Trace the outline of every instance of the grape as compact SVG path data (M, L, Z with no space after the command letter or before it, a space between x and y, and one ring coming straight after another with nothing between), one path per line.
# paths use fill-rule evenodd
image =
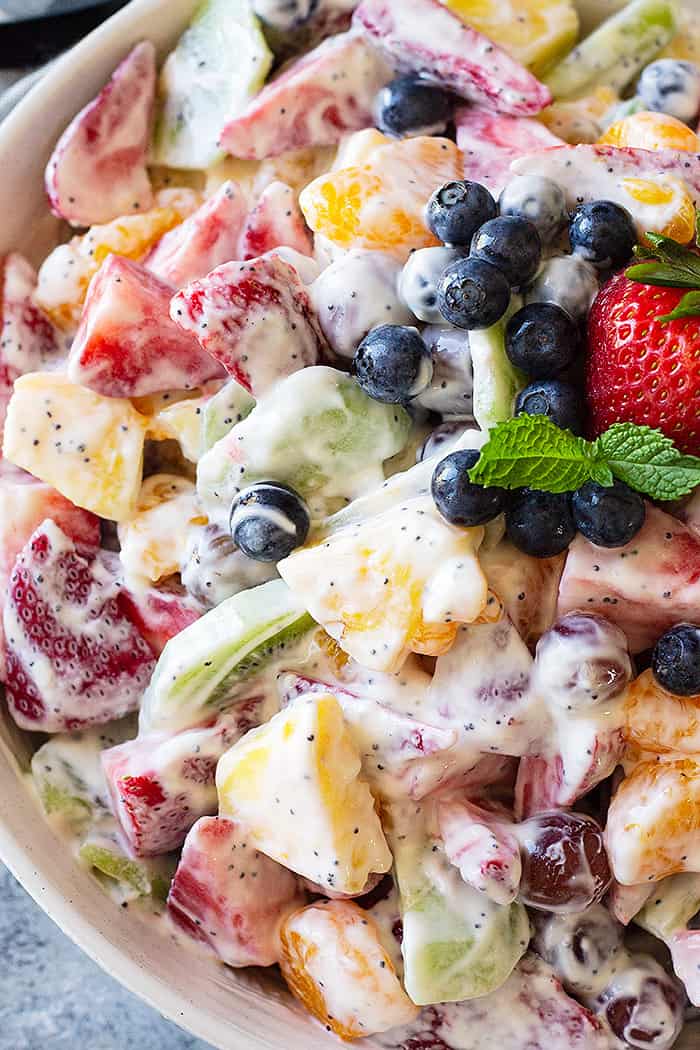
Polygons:
M188 537L187 549L182 570L182 582L189 593L208 608L213 608L226 599L241 591L267 581L277 575L274 565L253 561L242 554L228 533L221 532L215 524L191 528Z
M600 997L598 1012L604 1014L614 1034L628 1046L642 1050L668 1050L672 1047L682 1028L685 997L680 984L649 956L637 955L632 957L630 966L620 973Z
M583 709L610 702L622 693L631 679L632 669L625 635L602 616L574 611L559 620L540 640L537 646L534 679L535 688L548 700L566 709Z
M603 842L603 834L598 822L583 814L563 812L552 812L538 815L521 824L518 832L523 853L523 862L520 898L526 904L532 907L564 914L581 911L602 898L612 879Z
M568 992L581 997L594 996L609 984L616 971L624 962L623 929L602 904L594 904L584 912L564 915L540 914L535 917L536 930L533 947L552 968Z

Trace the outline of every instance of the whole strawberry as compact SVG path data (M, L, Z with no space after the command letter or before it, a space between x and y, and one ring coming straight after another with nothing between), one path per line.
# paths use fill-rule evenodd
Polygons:
M681 253L692 259L691 266L700 268L700 257L676 245L672 250L681 269L676 273L673 266L657 262L645 262L626 271L636 279L621 273L613 276L601 289L591 308L588 325L588 353L586 367L586 390L592 436L596 436L616 422L632 422L660 429L684 452L698 455L700 449L700 293L687 291L694 285ZM671 281L681 283L681 287L668 287ZM695 288L700 288L700 270Z

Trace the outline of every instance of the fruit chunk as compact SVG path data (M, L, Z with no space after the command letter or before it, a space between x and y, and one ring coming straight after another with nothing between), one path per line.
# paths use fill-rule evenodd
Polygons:
M412 249L436 245L437 241L427 227L424 215L426 203L433 191L446 182L462 178L463 168L461 155L453 142L435 137L417 137L377 148L365 164L329 172L320 176L304 189L300 197L301 208L311 229L342 248L363 248L385 250L406 258ZM412 173L409 181L406 177L407 170Z
M659 754L696 755L700 753L700 701L694 697L672 696L657 684L652 672L649 668L641 674L631 685L627 694L625 706L625 738L627 742L642 751Z
M203 350L197 340L170 320L169 311L173 290L138 263L111 254L90 283L80 326L71 349L67 374L72 381L107 397L137 397L172 389L190 389L223 373L220 365Z
M307 292L295 268L274 252L246 263L234 262L222 265L202 279L191 284L172 299L171 316L182 331L197 337L204 351L225 367L226 371L257 397L278 380L316 362L324 341Z
M184 559L188 531L191 524L207 524L198 507L193 483L184 478L169 474L157 474L149 476L143 483L134 515L127 521L119 524L120 558L127 580L142 584L148 581L154 582L178 572Z
M151 131L156 75L156 56L153 44L145 41L138 44L117 68L110 80L97 97L77 115L59 139L46 170L46 188L53 212L76 227L108 222L120 216L151 208L153 196L146 166Z
M435 508L430 497L421 497L359 523L340 529L318 545L300 549L278 565L279 573L317 621L340 646L364 667L391 672L399 671L411 651L435 656L448 650L456 637L459 622L473 622L486 606L487 584L475 555L483 536L483 529L458 529L447 524Z
M154 162L174 168L203 169L210 168L221 155L219 136L226 121L239 114L264 83L273 58L248 0L202 0L190 25L164 64L159 81L159 107L154 140Z
M526 377L510 363L505 350L505 333L508 321L521 305L520 297L512 294L510 305L502 318L488 328L471 331L469 337L474 382L473 401L473 414L481 430L488 430L498 423L512 417L516 395L526 384Z
M211 948L222 961L233 967L273 965L280 957L279 928L289 913L303 904L304 896L294 875L256 850L245 827L229 819L202 817L194 826L187 837L168 898L168 911L175 924L191 937Z
M156 206L149 211L136 215L128 215L103 225L94 226L85 234L55 248L47 257L39 270L36 302L59 328L72 334L78 325L89 283L109 254L115 254L138 261L142 259L164 235L195 210L200 202L199 195L188 189L160 190L155 197Z
M167 642L197 620L203 614L204 608L180 586L172 581L167 581L165 585L158 587L141 587L135 592L123 592L123 603L129 617L147 641L156 656L160 655Z
M550 628L555 620L558 588L566 557L562 555L549 559L534 558L519 551L506 539L494 546L481 548L480 561L490 589L502 601L505 612L512 622L517 632L528 647L532 648L544 632Z
M440 0L443 4L469 25L492 40L497 40L504 51L539 76L555 62L564 56L577 41L579 22L577 12L570 0L508 0L505 4L491 0Z
M700 141L696 133L680 120L666 114L656 112L640 111L616 121L606 129L599 142L618 147L628 147L652 150L671 149L696 153L700 151Z
M135 511L141 482L143 445L147 419L135 411L129 400L104 397L74 384L61 374L37 372L18 378L9 406L4 436L3 454L6 459L52 485L75 504L108 519L119 521L127 519Z
M437 802L438 822L446 856L459 871L463 880L498 904L509 905L518 894L522 869L518 839L514 835L504 814L481 809L477 805L455 798L444 798Z
M249 729L260 724L266 713L264 696L252 696L242 701L210 727L174 734L162 732L143 735L102 752L101 759L113 811L134 855L153 856L179 848L192 825L202 816L217 813L217 797L215 778L216 766L221 755Z
M119 833L112 828L112 822L108 820L105 827L100 824L89 832L78 852L78 857L82 865L89 868L111 895L122 903L150 895L161 903L165 901L174 870L172 857L165 857L137 860L126 854L119 839Z
M197 483L199 500L210 521L227 531L232 500L241 489L255 481L274 480L291 486L306 500L313 517L321 517L359 495L383 484L382 463L402 450L410 433L410 420L403 407L381 404L368 397L351 377L335 369L319 366L300 370L275 385L244 420L236 426L199 461Z
M144 266L163 282L178 290L193 280L203 277L215 267L238 257L237 250L238 239L244 224L247 208L247 202L239 186L228 179L204 204L180 225L165 233L144 260Z
M280 181L274 181L265 188L255 206L246 218L238 243L237 258L244 260L254 259L276 248L283 246L291 248L302 254L312 256L313 246L310 234L298 204L297 196L291 187Z
M2 288L0 300L2 307L2 340L0 344L0 370L6 370L8 378L11 382L20 375L47 367L57 362L60 350L58 336L50 321L33 300L37 282L37 274L29 262L20 253L10 253L2 261Z
M260 160L289 151L314 146L332 145L340 141L343 134L372 126L375 96L391 78L391 69L359 33L351 32L332 37L291 64L265 87L243 112L225 125L220 137L221 148L237 157Z
M570 547L560 586L557 613L562 615L576 609L601 614L625 632L632 652L639 652L652 646L667 629L679 622L695 618L700 592L700 539L694 531L654 506L648 505L645 524L633 541L624 548L606 549L596 547L579 535Z
M463 155L465 177L486 186L497 196L510 179L510 163L518 157L536 150L562 145L562 140L552 133L539 121L532 118L507 116L476 107L461 107L456 111L457 144Z
M667 0L634 0L605 21L565 57L544 79L556 99L573 97L583 95L600 83L619 91L623 90L673 37L676 27L675 5Z
M324 888L352 895L362 894L372 872L384 873L391 867L391 857L368 785L360 776L360 759L343 722L342 709L333 695L301 697L265 725L250 732L223 756L216 771L221 815L241 821L247 828L248 839L262 852Z
M362 29L400 70L423 74L469 101L484 105L497 111L519 116L534 115L551 101L549 90L505 51L434 0L413 0L409 14L401 0L364 0L355 11L353 24Z
M276 654L307 634L314 626L312 620L281 580L274 580L259 587L242 592L223 602L185 630L165 647L141 707L140 729L143 734L165 729L173 731L198 725L229 709L243 692L245 682L255 677Z
M23 728L46 732L57 732L105 722L120 717L137 708L155 663L150 648L126 614L120 600L121 585L114 556L94 548L78 547L48 518L34 533L19 556L10 581L10 591L4 607L4 625L7 648L7 702L14 720Z
M589 94L575 100L555 102L540 113L537 118L554 134L571 145L596 143L603 132L608 115L614 106L619 103L618 94L602 84Z
M288 917L281 928L282 951L280 961L281 972L292 992L315 1017L342 1039L358 1039L408 1023L416 1018L418 1011L401 986L390 957L382 946L378 928L364 910L352 902L336 900L310 905Z
M255 400L246 388L233 379L229 379L219 391L206 401L199 416L201 423L201 442L202 454L210 449L238 423L247 417L255 406Z
M636 766L622 782L615 793L609 808L606 832L606 846L615 878L624 885L655 881L680 872L700 872L700 835L700 767L695 756L661 762L645 761Z

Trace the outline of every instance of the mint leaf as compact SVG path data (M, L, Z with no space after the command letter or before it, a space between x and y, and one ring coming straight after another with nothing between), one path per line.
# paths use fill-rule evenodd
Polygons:
M664 264L656 262L646 262L631 266L624 272L627 278L642 284L676 288L685 287L697 290L700 286L700 274L697 278L688 276L677 268L669 264Z
M682 455L671 440L658 430L629 423L619 423L610 427L596 442L614 475L638 491L657 500L674 500L686 495L700 484L700 458Z
M477 463L469 472L469 478L473 483L498 486L508 489L530 487L554 493L572 492L590 479L605 485L612 485L613 477L597 445L559 428L545 417L525 414L498 424L490 432L488 441L482 449Z
M691 250L668 237L648 231L644 237L644 243L634 247L634 256L642 262L629 268L624 272L628 278L644 284L674 287L700 288L700 257Z
M658 320L665 323L673 320L687 317L700 315L700 291L691 291L686 293L675 308L668 314L659 317Z

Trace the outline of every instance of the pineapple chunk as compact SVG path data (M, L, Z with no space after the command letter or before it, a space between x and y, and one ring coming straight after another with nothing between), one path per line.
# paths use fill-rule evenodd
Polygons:
M330 694L304 695L264 725L248 733L221 758L216 775L221 815L243 822L249 828L249 837L261 852L331 892L355 895L362 893L371 874L388 872L392 861L370 789L360 775L361 760L345 725L341 708L336 698Z
M180 476L169 474L155 474L143 481L136 512L133 517L119 525L118 532L121 547L120 558L128 580L147 584L178 572L184 559L191 525L206 524L206 518L199 513L195 488L192 482Z
M142 474L143 447L148 420L136 411L129 400L104 397L71 382L62 374L37 372L20 377L15 383L13 395L8 406L3 449L4 458L51 485L76 505L111 520L122 521L132 516L137 507Z

